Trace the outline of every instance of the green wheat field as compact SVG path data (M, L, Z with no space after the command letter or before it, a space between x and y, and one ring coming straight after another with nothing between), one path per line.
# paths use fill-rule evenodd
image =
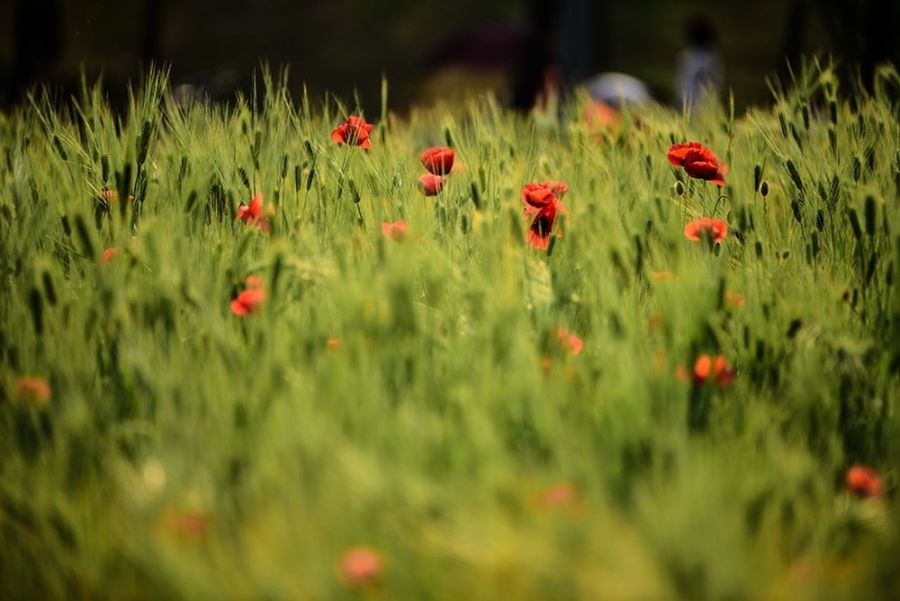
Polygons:
M685 115L657 105L624 112L618 125L597 129L585 121L577 99L565 110L515 114L491 99L394 115L385 83L380 107L290 95L286 76L263 73L254 93L227 106L174 100L165 73L150 72L123 113L113 113L97 85L87 83L77 99L52 98L40 90L0 121L0 599L888 599L900 592L900 301L900 77L891 66L880 69L871 90L840 84L830 67L810 63L786 87L773 86L773 105L736 116L728 103ZM529 245L521 188L542 181L563 181L568 188L545 251ZM697 140L727 166L724 188L689 175L666 159L670 146ZM420 153L433 146L453 147L456 161L439 195L422 194ZM331 134L351 114L372 122L371 148L334 142ZM729 227L725 239L688 240L684 227L701 216L722 219ZM237 219L258 193L265 200L258 220ZM401 219L405 232L381 227Z

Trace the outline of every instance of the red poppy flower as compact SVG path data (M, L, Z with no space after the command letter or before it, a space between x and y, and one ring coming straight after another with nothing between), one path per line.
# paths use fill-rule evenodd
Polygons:
M370 135L375 125L366 122L362 117L351 115L347 120L336 127L331 134L331 139L339 144L357 145L365 149L371 149L371 143Z
M357 546L346 551L342 556L338 565L339 578L349 587L357 589L369 587L377 583L383 572L384 563L380 554L371 548L364 546Z
M248 206L242 203L239 207L236 218L249 225L254 225L262 231L267 233L271 230L271 226L264 213L263 202L263 194L257 193L252 198ZM269 212L273 211L270 204Z
M422 163L429 172L436 175L446 175L450 173L454 163L455 153L453 149L448 147L434 147L424 151L419 157Z
M571 506L579 501L579 494L574 485L568 482L560 482L545 490L540 497L541 504L547 507L552 508Z
M384 236L389 239L396 241L402 241L405 235L407 228L407 224L403 219L392 222L386 222L381 224L381 229Z
M671 164L683 167L690 177L711 181L721 187L725 185L724 179L727 169L718 159L714 153L697 142L673 145L668 152L668 159Z
M716 384L720 388L727 386L734 378L734 369L730 366L722 355L713 358L705 354L698 357L694 366L694 379L696 384L701 385L705 384L709 379L711 374Z
M439 175L427 174L420 177L418 180L420 188L426 196L434 196L438 194L442 191L445 182L445 178Z
M556 218L557 210L557 203L551 203L542 209L535 217L526 234L527 240L535 249L542 250L546 250L549 246L551 232Z
M521 196L527 214L536 214L550 204L556 204L561 206L560 200L568 191L568 187L566 183L561 181L547 181L545 182L534 182L524 185L521 191Z
M44 378L38 377L21 377L16 382L16 396L20 399L34 405L42 405L46 403L50 400L52 393L51 386Z
M573 356L579 355L583 348L583 340L578 336L570 332L564 328L557 328L554 333L557 341L563 350Z
M702 149L704 147L698 142L690 142L683 144L675 144L671 146L667 154L669 162L674 166L683 167L685 163L685 160L689 153Z
M246 280L246 288L232 301L230 306L233 314L241 317L252 314L258 311L264 303L266 299L266 294L263 288L262 279L257 276L248 276Z
M719 244L727 237L728 229L727 223L720 219L707 217L703 217L690 222L685 226L684 231L685 236L691 241L698 242L704 237L711 239L715 244Z
M853 494L862 498L873 498L880 497L883 491L883 485L881 480L877 473L872 468L862 465L854 465L847 471L846 478L846 488Z
M109 263L112 259L120 250L116 247L110 247L103 250L101 254L100 261L103 264Z
M724 296L724 300L735 309L739 309L744 305L746 301L746 297L744 295L730 291L725 291Z
M335 351L341 347L343 343L342 339L333 337L327 339L326 344L327 349L331 351Z

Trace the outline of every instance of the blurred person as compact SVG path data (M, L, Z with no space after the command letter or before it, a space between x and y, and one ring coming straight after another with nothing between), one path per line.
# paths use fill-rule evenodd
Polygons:
M686 108L692 107L707 94L714 96L722 86L724 78L724 71L719 51L714 27L706 17L698 15L688 21L686 31L688 46L680 55L678 65L678 95L676 99L676 105Z
M584 85L589 95L589 100L582 109L582 118L590 131L598 137L603 130L616 134L619 130L622 110L626 106L630 109L634 109L653 100L645 83L629 74L610 72L598 74L586 81Z

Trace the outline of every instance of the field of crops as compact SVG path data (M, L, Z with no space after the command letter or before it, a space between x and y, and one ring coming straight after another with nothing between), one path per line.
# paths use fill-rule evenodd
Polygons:
M810 66L766 108L735 117L727 106L683 115L663 107L646 107L602 128L579 107L518 116L490 100L393 116L385 84L381 107L290 99L284 80L263 75L257 93L228 107L173 101L164 75L150 74L124 115L113 115L95 85L69 103L36 94L29 105L0 117L0 598L531 599L878 599L900 592L900 303L895 282L900 263L900 76L890 67L878 72L873 91L840 87L831 69Z

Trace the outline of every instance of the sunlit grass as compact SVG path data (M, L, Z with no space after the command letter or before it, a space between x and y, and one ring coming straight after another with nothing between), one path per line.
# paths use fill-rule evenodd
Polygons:
M830 69L810 68L770 108L735 117L717 108L690 116L651 106L607 131L588 128L576 108L564 114L515 115L487 99L460 109L420 111L402 119L381 108L293 103L284 82L265 75L258 93L229 107L174 103L163 75L150 75L123 116L114 116L96 86L64 109L38 94L29 107L0 117L0 271L5 289L0 307L0 597L353 598L843 598L883 597L900 586L898 520L900 320L894 282L900 262L900 136L897 73L884 68L872 92L839 89ZM569 187L548 253L527 245L520 188L541 180L563 180ZM728 165L725 188L691 178L666 160L670 145L700 140ZM426 198L418 188L423 149L454 146L457 161L440 195ZM332 142L331 130L360 108L375 125L371 150ZM862 500L847 492L844 473L854 463L873 467L884 486L881 496ZM704 215L726 220L730 232L719 246L685 239L684 224ZM692 384L695 360L723 356L735 375L726 386ZM240 206L260 193L270 233L236 218ZM265 298L240 317L231 302L259 283ZM382 234L383 222L407 222L398 240ZM575 353L559 327L584 341Z

